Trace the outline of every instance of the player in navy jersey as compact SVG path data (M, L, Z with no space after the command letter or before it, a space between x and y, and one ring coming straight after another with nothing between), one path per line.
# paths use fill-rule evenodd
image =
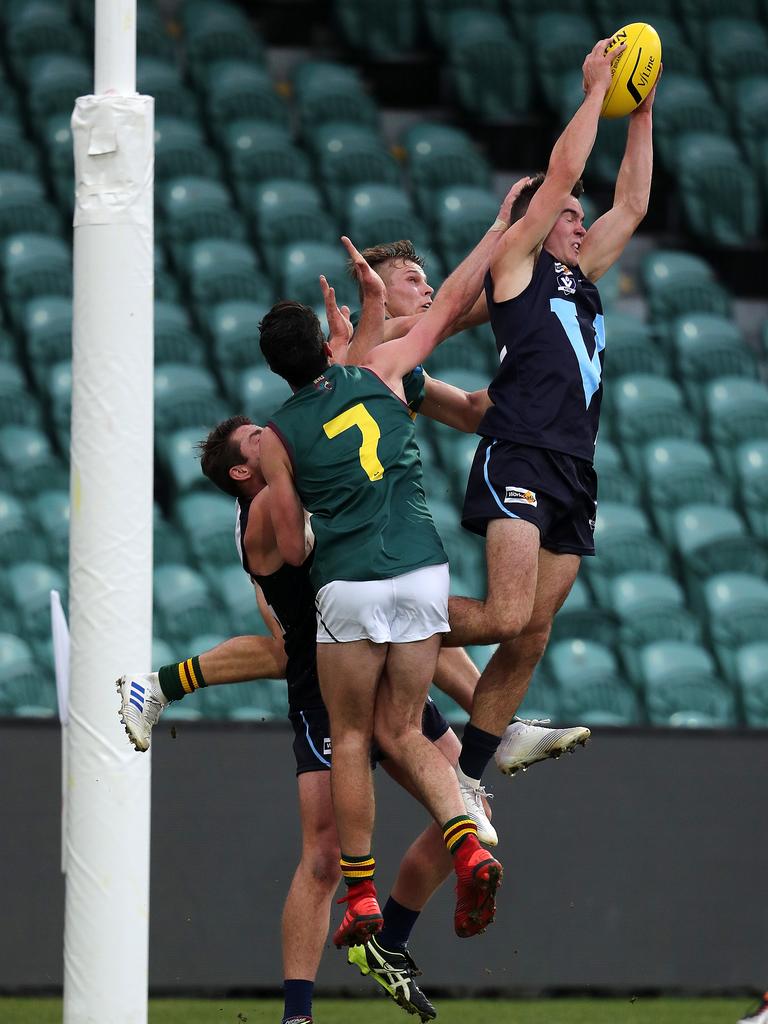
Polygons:
M482 437L470 472L462 519L464 527L486 537L487 599L453 598L450 609L451 643L501 642L476 687L471 718L464 734L458 773L468 808L479 809L478 793L483 770L498 750L501 734L522 700L547 643L553 618L572 587L582 556L594 554L597 483L592 463L600 410L605 336L602 307L595 283L617 259L646 213L652 174L652 93L630 117L626 149L616 183L613 207L588 230L583 225L580 177L595 141L602 102L611 80L610 63L618 51L605 55L607 40L600 40L583 65L585 98L553 149L546 175L537 175L522 190L512 209L512 225L493 254L484 287L500 361L499 369L488 390L492 403L477 430Z

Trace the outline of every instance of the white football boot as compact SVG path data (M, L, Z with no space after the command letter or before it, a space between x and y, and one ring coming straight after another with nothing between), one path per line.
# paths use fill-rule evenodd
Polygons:
M578 745L585 745L592 734L587 727L553 728L544 726L547 721L515 719L505 730L494 757L495 763L501 772L508 775L513 775L520 770L525 771L530 765L548 758L559 758L563 753L571 751Z
M157 672L145 674L125 675L116 681L116 687L121 699L119 717L132 744L137 751L145 752L150 746L152 728L156 725L162 712L169 702L162 692Z
M477 825L479 842L489 846L496 846L498 842L498 836L487 815L482 798L491 799L493 795L487 793L482 785L477 784L463 773L458 764L455 768L461 793L464 802L466 813Z

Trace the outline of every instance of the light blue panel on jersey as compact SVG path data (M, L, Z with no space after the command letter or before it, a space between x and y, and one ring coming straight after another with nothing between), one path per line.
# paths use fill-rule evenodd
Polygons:
M586 407L588 408L592 398L600 386L601 370L599 355L605 347L604 316L597 313L592 325L596 336L596 343L593 355L589 356L578 319L576 304L561 298L550 298L550 310L557 316L576 355L580 370L585 395Z

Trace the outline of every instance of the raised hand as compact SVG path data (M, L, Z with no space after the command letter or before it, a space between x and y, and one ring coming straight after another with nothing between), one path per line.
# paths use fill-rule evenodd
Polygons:
M598 41L585 59L583 66L583 86L585 94L598 90L603 96L607 91L612 81L611 64L626 50L626 43L622 43L608 50L611 39L607 38Z
M329 284L325 276L321 275L319 279L324 299L326 313L329 329L328 343L331 347L335 363L343 364L345 360L345 354L353 333L353 328L349 318L350 312L347 306L338 307L336 300L334 288Z
M532 179L527 176L520 179L513 184L503 201L500 207L498 215L498 220L503 221L509 225L511 218L511 211L515 201L522 190Z
M384 283L379 276L368 264L352 242L347 236L342 236L341 240L349 255L351 263L361 287L363 300L367 298L374 298L384 301L386 296L386 289Z

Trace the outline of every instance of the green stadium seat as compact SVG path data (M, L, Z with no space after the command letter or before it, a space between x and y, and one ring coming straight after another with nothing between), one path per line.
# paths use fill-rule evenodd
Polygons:
M531 721L549 721L555 723L563 721L558 692L556 686L544 667L539 664L526 694L516 716L522 720Z
M245 234L242 220L235 209L227 189L219 182L195 177L183 177L169 180L160 191L160 197L165 216L165 227L172 246L182 254L187 246L198 239L223 238L242 240Z
M660 725L703 727L724 727L736 724L737 718L733 693L717 677L714 660L706 649L694 643L684 641L666 640L649 644L639 652L639 666L642 686L651 724Z
M597 515L595 533L596 557L584 560L582 568L593 592L602 606L607 606L611 577L623 572L640 570L669 573L669 557L664 547L653 534L648 519L641 509L632 505L601 501Z
M189 559L189 552L185 537L180 532L175 524L165 518L159 505L155 502L153 510L153 552L155 565L179 563L184 565ZM158 664L153 654L153 664ZM198 464L198 476L202 477ZM174 496L182 492L174 490Z
M435 422L432 426L432 435L440 463L450 481L455 501L463 500L467 479L480 439L475 435L463 433Z
M222 135L229 168L241 194L246 195L244 187L253 183L275 179L309 181L313 176L307 155L293 143L287 130L283 125L268 121L248 120L237 120L225 126Z
M378 107L366 92L357 74L349 69L339 70L339 66L313 61L311 70L301 65L294 77L294 101L304 135L314 131L317 125L328 123L354 123L376 131L379 117Z
M27 384L23 374L16 363L0 361L0 426L14 424L18 425L37 426L41 425L41 413L40 408L35 400L31 400Z
M0 172L0 238L23 232L39 232L44 235L59 231L58 214L45 198L44 190L38 175L10 171Z
M201 696L206 716L239 721L269 721L282 718L287 715L287 706L286 685L283 681L260 680L228 686L218 686L204 689Z
M680 136L687 132L712 132L722 135L728 135L728 121L725 112L717 103L705 81L696 74L683 74L677 69L670 74L664 73L664 87L660 89L654 103L654 139L663 165L668 169L674 168L677 142ZM666 64L666 40L663 40L664 60Z
M705 35L708 69L719 97L724 102L730 101L739 78L756 75L768 75L768 33L759 20L752 18L740 18L729 8L729 17L714 17L707 22Z
M613 383L613 388L606 394L612 398L612 409L617 438L622 443L626 457L631 469L639 471L641 456L640 446L658 438L674 438L695 439L698 434L698 425L685 406L680 388L670 379L649 374L631 374L623 377Z
M551 643L576 639L592 641L609 648L615 647L618 636L616 615L608 608L596 608L588 586L582 577L577 577L569 594L554 619L551 636Z
M22 304L27 300L39 296L62 296L70 299L72 290L72 270L70 249L62 239L38 234L11 235L3 241L0 250L0 261L2 265L4 290L11 310L17 320L22 316Z
M20 717L33 717L52 716L56 710L56 694L52 679L47 678L40 665L36 662L30 645L21 638L7 633L0 633L0 716L13 715Z
M33 175L37 173L39 162L36 148L23 134L19 121L9 113L5 114L0 113L0 172L10 171Z
M688 313L708 312L728 317L731 312L730 297L716 279L711 268L703 259L690 253L662 250L654 250L644 259L641 266L641 275L654 321L670 321L676 317Z
M195 334L186 308L176 303L156 299L154 306L154 355L156 363L184 362L202 365L206 360L205 343Z
M278 94L267 71L247 61L236 60L214 62L206 69L204 95L209 118L220 133L229 122L251 119L269 121L286 127L288 123L288 110L285 103Z
M743 441L768 438L768 389L760 382L738 377L723 377L710 382L705 389L705 404L709 436L714 445L722 469L727 473L732 465L732 449Z
M175 55L175 43L170 34L166 22L152 4L138 2L137 7L137 35L136 44L138 53L146 57L152 57L164 60L172 60Z
M479 153L469 136L452 126L429 122L419 122L408 129L402 137L401 142L406 154L408 173L420 209L426 217L434 218L434 194L437 190L459 185L469 185L485 189L491 188L491 170L489 164Z
M691 313L677 319L671 329L671 337L677 366L691 404L700 409L703 403L703 397L699 385L716 377L740 377L753 378L757 376L757 368L755 358L739 328L734 321L712 313Z
M28 364L36 381L39 385L51 363L72 357L72 304L71 299L57 295L37 297L23 306L22 323L24 334L24 345Z
M154 670L166 665L172 664L180 660L171 644L163 638L153 636L152 643L152 647L151 662Z
M312 135L311 143L317 159L319 174L332 205L337 213L341 213L347 189L362 184L400 184L400 170L395 160L378 137L367 126L340 122L328 122L320 126Z
M155 622L162 635L175 643L183 644L196 634L214 632L226 634L226 617L218 605L203 576L184 565L166 564L153 569Z
M760 76L752 76L738 79L733 91L732 106L737 134L753 165L757 167L760 156L760 145L768 135L768 74Z
M718 0L678 0L677 7L686 34L696 47L703 48L706 34L710 21L723 15L724 5ZM728 4L728 12L732 17L748 19L760 19L760 0L734 0Z
M42 124L48 118L56 114L71 115L75 97L91 94L93 87L93 68L81 57L61 54L36 56L22 71L26 80L26 101L35 124Z
M468 0L424 0L423 8L430 35L436 44L442 48L448 43L447 33L449 17L455 11L461 11L469 8ZM498 12L498 0L479 0L470 6L474 12Z
M481 598L486 595L486 579L484 555L484 543L481 538L465 531L460 524L460 510L454 502L433 499L429 503L429 508L449 560L452 581L451 592Z
M611 380L634 373L666 375L669 369L669 361L666 351L655 341L653 330L650 326L639 322L634 316L613 312L607 317L606 324L607 343L610 348L610 355L606 363L606 376Z
M735 466L736 490L752 533L763 541L768 541L768 439L743 442L735 452Z
M465 390L478 390L485 389L493 376L498 365L498 359L493 342L486 332L480 329L472 329L455 334L441 343L427 359L425 367L431 377L443 380L445 374L453 375L448 382ZM463 370L471 376L464 382L462 375ZM474 386L480 383L478 375L483 377L482 388Z
M209 328L213 341L213 351L215 364L223 377L231 400L235 401L241 372L253 364L255 359L259 358L259 324L269 308L268 303L242 302L238 301L218 304L211 310L208 318Z
M44 480L46 487L69 489L69 468L53 451L47 435L37 428L13 425L0 428L0 467L5 488L20 496L28 496L39 491L40 481Z
M154 131L155 145L155 175L158 182L182 176L195 176L205 178L219 179L221 174L217 155L206 143L200 127L196 120L187 120L180 117L160 116L155 119Z
M419 24L419 5L416 0L393 0L384 7L376 0L334 0L334 14L343 36L348 46L375 59L399 58L415 46Z
M174 505L174 518L180 530L186 538L191 551L201 569L214 565L217 571L232 561L234 551L235 503L232 498L208 488L207 492L193 493L180 496Z
M499 204L491 192L472 186L454 186L438 192L434 199L436 241L443 251L449 265L456 266L479 241L498 214Z
M227 533L228 553L222 557L221 563L210 569L209 575L212 587L226 611L229 631L230 635L254 635L269 636L270 632L262 617L257 604L254 586L240 564L235 559L239 557L235 547L234 537L235 503L230 501L230 527Z
M13 564L6 569L5 578L9 597L23 626L25 637L32 641L46 639L50 634L50 591L55 588L64 596L66 589L65 577L51 566L43 562L26 561Z
M639 482L636 477L628 472L624 464L619 448L604 437L601 432L595 451L594 465L598 476L600 501L638 503L640 499L640 491Z
M622 678L616 657L610 649L601 644L580 639L571 639L551 644L546 654L546 664L557 685L562 721L581 721L587 724L638 724L642 722L643 714L635 692Z
M691 132L681 136L677 144L675 172L678 178L679 193L689 229L698 238L724 246L741 245L758 234L760 227L760 209L758 189L752 173L746 165L735 144L728 138L717 134Z
M214 423L189 426L176 430L157 432L156 443L158 462L169 482L174 495L180 495L196 489L209 490L210 485L202 473L197 446L207 435ZM181 561L170 552L170 557L164 557L162 561Z
M29 559L40 561L45 561L49 553L44 536L30 528L30 518L27 508L16 496L7 492L0 492L0 563L6 565Z
M29 507L41 531L41 538L46 546L49 563L59 570L66 571L69 555L70 505L69 490L44 490L29 500ZM31 559L44 559L44 556L33 554L28 542L25 547Z
M674 543L682 564L691 595L695 598L705 580L718 573L731 572L768 572L768 549L755 538L749 536L742 519L734 509L713 507L708 504L692 504L682 506L676 510L673 521Z
M563 116L564 78L572 69L581 68L586 54L590 52L599 37L591 20L585 15L569 11L535 13L531 20L531 42L533 60L543 94L550 109Z
M164 363L156 366L154 376L155 406L155 425L159 432L166 433L188 426L196 427L202 423L210 428L226 417L226 410L218 392L216 381L210 373L202 367L177 363Z
M671 543L674 532L674 514L680 506L692 503L709 504L715 506L726 506L732 503L732 492L729 482L717 471L711 451L699 442L673 438L665 439L661 438L646 446L643 452L643 471L648 507L665 541Z
M408 193L398 186L383 184L362 184L351 189L345 199L346 210L343 221L346 230L359 249L391 240L410 239L418 250L430 244L429 230L415 213Z
M195 121L198 112L195 95L185 86L175 61L164 61L155 57L141 56L136 60L137 90L142 94L154 96L158 111L164 116ZM185 173L194 173L190 169Z
M245 242L214 238L200 238L191 244L185 254L188 285L194 302L204 311L212 304L228 301L250 301L269 302L272 294L272 286L260 269L254 250Z
M357 300L357 287L347 274L344 252L340 244L332 245L326 243L309 241L305 243L298 242L288 246L283 250L280 272L281 298L289 298L316 307L322 302L322 295L319 283L319 277L322 273L335 288L338 303L353 307Z
M162 246L156 243L154 247L154 290L155 298L162 301L175 302L179 300L179 287L176 279L169 266L165 250Z
M734 677L738 649L749 643L768 641L768 583L760 576L742 572L734 573L727 572L709 577L704 586L704 603L707 615L710 639L721 663L729 676Z
M273 275L278 273L284 248L291 244L312 241L332 244L338 240L339 234L335 224L324 208L322 198L315 186L307 182L284 180L271 180L260 183L249 192L248 210L253 219L254 233L266 264Z
M480 11L473 9L455 11L448 16L446 28L449 64L452 72L452 86L460 106L472 116L485 123L502 122L516 115L526 114L531 104L531 75L525 46L512 35L504 18L490 11Z
M641 571L630 571L616 575L611 581L608 593L609 606L618 618L623 657L635 678L638 673L637 649L650 643L665 640L700 642L702 638L701 622L687 607L683 589L675 578L664 573Z
M40 55L57 54L83 55L84 48L82 35L69 19L61 5L50 0L30 0L16 9L7 22L4 34L4 44L10 65L18 76L22 76L29 61Z
M735 678L740 694L746 720L749 725L763 728L768 727L768 641L759 641L746 644L735 652Z
M264 363L244 369L240 374L240 405L255 424L264 425L272 414L290 397L291 391L286 382L271 371Z
M197 81L201 81L208 66L216 62L234 59L259 64L264 62L263 42L243 10L233 5L207 3L203 4L192 4L190 10L181 9L184 31L184 47L190 71Z

